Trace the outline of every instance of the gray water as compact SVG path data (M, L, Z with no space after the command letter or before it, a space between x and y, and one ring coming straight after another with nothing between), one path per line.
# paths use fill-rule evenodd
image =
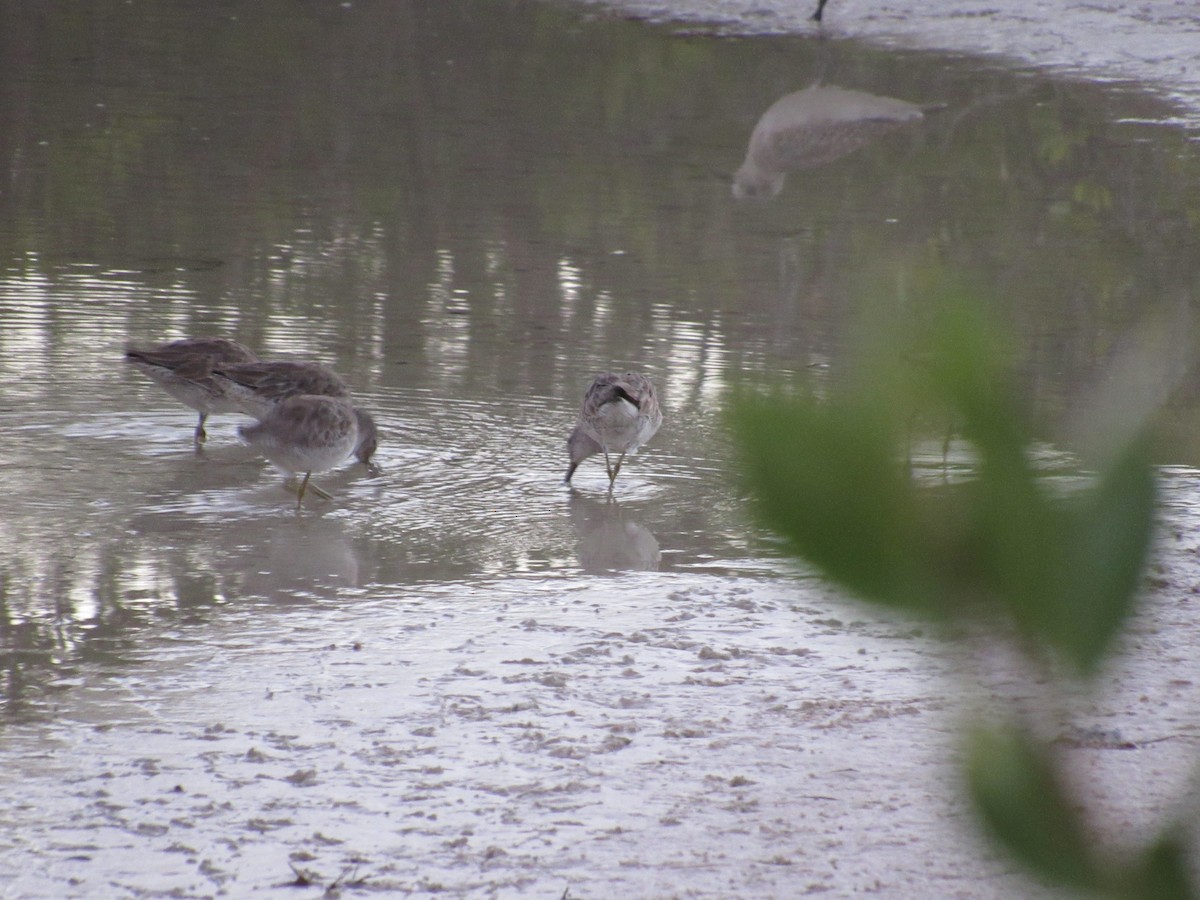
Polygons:
M976 839L947 767L961 710L998 686L1021 692L1012 661L995 660L987 689L957 680L965 661L918 627L884 620L836 595L751 521L721 418L737 384L785 378L821 386L842 369L855 310L866 298L921 317L928 283L952 274L987 301L1020 348L1016 375L1031 410L1052 436L1150 319L1195 302L1200 162L1164 104L1134 91L1016 74L968 59L804 38L717 39L541 3L131 4L103 2L0 6L0 153L7 167L0 199L0 562L4 683L0 704L0 892L7 896L239 896L253 891L514 896L792 896L811 891L1002 898L1034 890ZM1135 754L1081 747L1079 764L1110 788L1114 835L1153 820L1184 781L1197 743L1193 597L1199 447L1190 370L1163 382L1162 472L1168 506L1157 581L1129 646L1148 651L1117 664L1079 714L1147 745ZM191 443L195 416L122 362L123 348L192 335L234 336L264 356L321 360L341 372L381 426L377 474L352 465L317 479L335 499L297 506L278 475L237 440L237 416L212 416L202 450ZM791 172L778 196L746 204L729 190L757 118L774 100L815 80L942 108L820 169ZM567 489L565 439L592 374L633 367L655 379L666 418L661 432L624 467L610 503L602 461L588 461ZM916 465L942 465L940 438L916 446Z

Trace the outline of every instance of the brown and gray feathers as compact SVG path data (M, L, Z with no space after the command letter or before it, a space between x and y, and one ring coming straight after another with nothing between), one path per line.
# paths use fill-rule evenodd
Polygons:
M250 350L238 342L222 338L189 338L145 349L130 347L125 352L125 359L156 382L173 397L200 413L195 435L196 441L201 442L205 439L204 422L209 413L238 411L238 406L227 397L214 380L212 372L215 366L251 362L257 358Z
M288 397L304 394L345 398L351 396L347 385L335 372L317 363L285 361L253 361L214 367L214 381L240 411L255 418L262 419L279 403Z
M279 467L291 473L315 473L334 468L358 452L363 440L372 452L374 448L374 424L368 415L356 410L346 398L311 395L295 395L280 401L260 422L240 427L239 432L245 442ZM360 435L360 420L371 433Z
M652 383L647 377L634 371L622 374L604 373L597 375L586 391L578 422L568 439L569 465L565 478L569 482L579 464L590 456L600 453L632 454L655 434L662 422L662 415ZM615 472L610 472L610 483L615 477Z

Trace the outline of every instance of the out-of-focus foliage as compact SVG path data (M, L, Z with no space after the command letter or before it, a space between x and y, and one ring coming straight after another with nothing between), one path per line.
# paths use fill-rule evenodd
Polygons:
M1066 490L1048 483L1035 468L1032 442L1006 382L1001 347L981 314L962 298L948 295L926 333L918 338L890 328L891 349L877 338L862 355L867 373L837 384L826 399L781 392L742 395L731 416L742 443L745 473L765 522L790 540L796 551L857 593L886 604L938 615L985 611L1005 615L1028 636L1047 645L1085 674L1094 670L1129 612L1151 533L1155 483L1140 440L1120 450L1103 470L1090 474L1087 485ZM906 442L913 430L934 419L952 423L976 456L977 468L972 478L956 484L922 484L909 475Z
M1064 885L1080 889L1097 890L1104 881L1101 864L1089 842L1075 803L1058 776L1056 766L1047 749L1016 728L981 728L970 733L966 765L970 794L987 827L1003 841L1013 855L1032 869Z
M1093 675L1132 610L1153 529L1155 482L1141 436L1101 454L1105 463L1070 480L1048 478L1036 465L1037 447L1006 377L1006 346L979 307L960 291L942 291L925 326L915 329L878 315L863 332L856 369L818 398L777 387L763 394L745 390L730 413L745 479L763 521L789 540L794 551L850 590L873 602L925 615L1009 623L1022 635L1022 645L1051 652L1082 676ZM1091 844L1079 803L1067 789L1055 754L1019 725L977 728L969 735L965 766L968 789L984 826L1013 856L1046 881L1107 896L1185 898L1193 890L1173 826L1131 863L1104 859ZM956 481L914 475L908 462L911 442L934 423L956 430L973 454L970 474ZM1014 631L1007 625L996 630L995 640Z

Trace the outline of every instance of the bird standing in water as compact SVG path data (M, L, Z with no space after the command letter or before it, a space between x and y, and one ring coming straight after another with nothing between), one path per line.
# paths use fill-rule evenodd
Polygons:
M298 492L297 509L301 504L312 473L325 471L336 467L352 455L365 465L369 465L377 444L376 425L369 414L353 406L348 398L303 394L287 397L274 406L258 423L240 427L239 432L246 443L260 452L273 464L293 475L304 473ZM329 495L312 484L313 491L329 500Z
M597 376L586 391L578 423L567 440L570 463L564 480L569 483L579 464L590 456L600 453L604 454L611 493L626 454L633 454L654 435L661 425L663 417L650 379L639 373L628 372L622 375L606 372ZM610 453L620 453L614 465Z
M233 340L221 338L188 338L146 349L128 348L125 354L126 360L150 377L172 396L198 412L199 418L194 434L194 442L199 445L206 440L205 421L210 413L239 411L238 405L224 394L213 378L212 371L215 365L246 363L256 360L255 355L243 345Z

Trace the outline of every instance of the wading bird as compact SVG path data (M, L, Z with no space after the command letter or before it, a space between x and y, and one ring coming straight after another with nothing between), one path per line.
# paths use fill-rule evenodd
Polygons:
M368 413L353 406L348 398L302 394L288 397L280 401L257 423L239 428L243 440L279 468L293 475L305 474L298 488L297 509L301 505L311 475L334 468L352 456L367 466L377 446L377 430L373 419ZM326 499L332 498L313 483L313 491Z
M604 373L597 376L586 391L578 422L567 441L570 463L564 480L569 483L578 465L593 454L604 453L610 494L626 454L633 454L657 432L663 419L653 386L645 376L635 372L622 374ZM611 453L620 453L615 463L610 458Z
M222 338L188 338L146 349L128 348L125 353L126 360L150 377L172 396L198 412L199 417L193 439L198 445L206 440L205 422L209 413L232 412L239 411L239 406L227 397L213 379L212 370L217 365L253 362L257 357L247 348L236 341Z

